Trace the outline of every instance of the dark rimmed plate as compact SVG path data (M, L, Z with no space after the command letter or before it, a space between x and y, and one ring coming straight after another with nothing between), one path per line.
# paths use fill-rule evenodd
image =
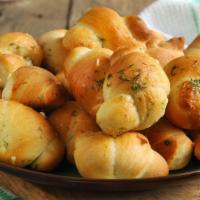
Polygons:
M47 173L39 172L28 169L24 169L5 164L0 162L0 170L17 176L22 178L31 182L42 184L68 188L68 189L98 191L136 191L147 190L157 188L162 186L166 186L181 179L189 177L196 175L200 175L200 162L194 160L183 170L179 170L172 173L166 177L151 178L139 179L118 179L116 180L112 179L108 180L104 179L91 179L81 178L77 171L73 166L66 163L62 163L55 171L51 173Z

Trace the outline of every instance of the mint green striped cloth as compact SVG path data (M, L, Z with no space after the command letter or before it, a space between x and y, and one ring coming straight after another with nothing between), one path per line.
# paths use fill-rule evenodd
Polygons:
M195 22L196 32L198 34L200 34L200 0L191 0L191 10L194 22Z
M0 200L22 200L22 199L15 195L15 194L4 187L0 186Z

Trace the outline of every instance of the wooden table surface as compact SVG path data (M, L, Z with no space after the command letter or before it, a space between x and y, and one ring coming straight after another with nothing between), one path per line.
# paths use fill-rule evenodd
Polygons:
M0 33L15 31L21 31L28 32L36 37L44 32L57 28L69 27L89 8L95 5L105 5L114 8L122 15L129 15L138 13L146 6L152 3L155 0L17 0L12 3L1 3L1 0L0 1ZM66 199L70 200L107 199L117 199L130 200L134 199L143 200L187 200L200 199L200 176L195 177L182 180L174 184L170 187L159 189L152 191L139 192L113 193L97 193L73 191L51 187L41 186L27 182L19 178L0 172L0 186L3 186L11 190L23 199L28 200L62 200Z

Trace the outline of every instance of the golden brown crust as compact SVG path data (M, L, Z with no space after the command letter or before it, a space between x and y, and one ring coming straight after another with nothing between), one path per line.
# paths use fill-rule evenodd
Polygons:
M113 52L108 49L101 48L92 50L84 47L80 47L72 50L66 59L64 73L65 71L65 76L69 85L70 92L71 92L79 104L89 113L94 117L99 106L103 101L103 96L102 89L105 75L110 65L110 57Z
M24 59L32 65L40 66L42 59L42 51L40 47L33 37L30 35L26 33L18 32L9 32L11 33L7 33L0 36L0 52L8 52L16 54L23 57Z
M35 170L44 171L51 171L60 163L63 158L64 154L64 145L60 138L57 135L47 146L44 150L36 159L33 163L31 163L30 167Z
M9 77L5 87L4 88L2 96L3 96L3 99L8 100L15 100L20 102L26 105L36 108L53 108L61 105L65 103L67 99L66 93L65 90L61 84L56 78L55 76L48 71L42 68L30 66L31 67L22 67L17 70Z
M44 57L44 63L47 64L48 69L54 73L56 73L62 70L66 56L67 52L65 48L63 47L62 42L63 38L65 35L67 31L68 30L62 29L58 29L50 31L46 33L45 33L39 37L38 41L43 51Z
M200 86L200 58L197 56L184 56L174 60L167 65L165 69L170 81L171 85L171 92L169 96L169 101L166 112L166 115L170 121L181 128L190 129L196 129L200 128L200 114L199 110L200 104L199 105L200 99L200 92L199 94Z
M82 176L88 178L93 178L118 179L123 178L127 179L136 178L152 177L161 176L166 176L168 173L168 167L166 161L159 155L154 152L151 148L149 144L147 139L142 135L138 133L133 132L129 132L115 138L105 135L101 132L87 132L77 136L75 143L75 150L74 155L77 168Z
M0 87L3 88L5 86L7 79L11 73L15 71L17 69L23 66L27 66L27 63L22 57L15 54L5 53L0 53Z
M148 139L153 149L162 155L166 160L169 166L170 171L171 170L175 170L183 168L188 164L191 158L193 150L193 146L192 142L186 135L183 131L177 128L170 124L167 120L161 119L160 121L148 129L144 130L143 132Z
M98 48L102 47L107 48L114 50L119 47L124 46L128 46L143 45L133 37L131 33L126 24L124 19L120 16L113 10L109 8L103 7L94 7L87 12L79 21L76 25L71 28L66 34L63 41L63 44L67 50L71 50L73 48L82 46L90 48ZM138 26L136 31L138 32Z
M100 107L97 113L97 123L105 133L114 134L119 134L131 130L142 130L149 127L157 121L161 117L164 115L165 110L168 99L167 98L170 88L168 79L158 62L154 59L146 54L126 48L122 51L119 49L114 53L111 59L111 66L108 71L103 87L104 103ZM119 50L122 54L117 54Z
M38 170L47 171L55 167L62 158L64 150L62 143L52 128L41 114L28 107L21 104L17 102L11 101L0 100L0 130L1 128L0 137L0 160L6 163L21 167L25 167L31 164L36 161L39 167L34 169ZM55 147L57 148L49 154L49 150ZM57 145L51 142L57 139ZM43 159L36 160L42 155ZM56 147L61 146L58 148Z
M185 54L183 53L184 43L185 41L183 37L180 37L178 38L175 37L167 41L160 41L157 45L147 44L148 50L147 48L147 53L154 58L158 60L163 68L171 61L176 58L183 56Z
M77 134L83 133L86 131L98 131L99 129L94 121L90 117L80 106L77 102L73 101L69 101L67 104L59 108L53 112L52 112L48 118L48 120L52 125L55 129L62 137L65 142L67 153L67 158L70 162L74 163L74 155L73 157L74 149L74 144L75 138Z
M200 55L200 35L198 35L187 48L184 52L185 52L185 55L198 55L196 56Z
M128 16L124 17L125 22L128 28L132 34L132 36L136 39L140 41L146 42L150 40L153 36L151 35L154 34L147 26L143 20L137 16Z

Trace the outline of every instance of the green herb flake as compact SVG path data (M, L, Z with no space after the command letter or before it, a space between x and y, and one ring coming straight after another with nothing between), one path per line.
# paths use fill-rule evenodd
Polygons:
M98 88L102 87L103 83L104 83L104 79L100 79L95 81L96 85Z
M192 86L192 88L196 91L200 91L200 79L191 79L190 82Z
M20 50L21 47L20 46L16 46L16 50Z
M119 79L125 81L130 81L130 80L126 74L125 73L123 68L122 70L121 70L117 72L119 75Z
M8 44L10 45L8 46L13 47L17 50L20 50L21 47L17 44L13 43Z
M109 87L111 86L111 83L107 83L106 86Z
M139 90L143 88L144 88L141 84L137 82L135 82L131 83L131 86L130 86L132 90Z
M15 46L17 44L13 43L10 43L9 46Z
M3 141L3 146L6 150L8 147L8 142L4 140Z

